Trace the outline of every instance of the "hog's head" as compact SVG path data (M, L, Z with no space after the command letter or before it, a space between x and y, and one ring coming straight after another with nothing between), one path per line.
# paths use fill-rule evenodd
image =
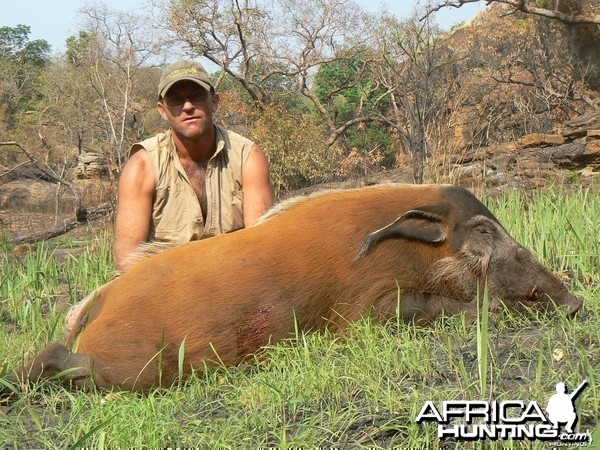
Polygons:
M527 307L551 308L560 307L565 309L568 314L574 314L582 306L582 300L570 293L564 283L538 262L530 252L515 241L496 220L485 215L477 215L454 229L452 238L453 255L441 260L432 267L432 282L439 286L446 285L457 290L458 295L461 290L472 299L473 286L486 280L491 297L501 299L508 307L521 310Z
M405 239L439 248L441 257L430 265L425 278L425 285L417 291L446 297L467 303L471 303L477 295L478 286L482 291L485 281L492 301L492 307L497 306L500 299L509 308L521 310L531 307L547 309L559 307L565 309L568 314L574 314L582 305L581 299L569 293L566 286L554 275L537 261L531 253L520 245L511 237L487 208L472 195L461 191L461 202L456 204L429 205L406 212L393 222L367 236L358 254L358 258L364 257L383 241L389 239Z

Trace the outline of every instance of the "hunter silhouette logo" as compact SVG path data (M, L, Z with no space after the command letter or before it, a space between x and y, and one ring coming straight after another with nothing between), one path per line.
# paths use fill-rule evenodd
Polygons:
M570 394L565 393L567 390L565 384L561 382L557 383L556 388L556 393L549 400L546 410L548 414L548 418L553 424L555 429L559 429L559 423L567 423L565 428L568 433L573 433L573 427L576 423L578 418L574 401L588 383L586 379Z
M578 418L575 405L575 400L587 385L589 381L585 380L569 394L563 382L556 383L556 393L551 396L544 412L536 401L525 402L520 400L490 401L475 400L465 401L461 400L443 401L438 407L431 401L426 401L416 419L418 424L428 421L436 422L438 426L438 437L442 440L449 438L468 441L483 440L528 440L555 441L557 445L573 444L579 446L591 445L592 437L590 431L575 433L574 428ZM560 424L564 424L562 431Z

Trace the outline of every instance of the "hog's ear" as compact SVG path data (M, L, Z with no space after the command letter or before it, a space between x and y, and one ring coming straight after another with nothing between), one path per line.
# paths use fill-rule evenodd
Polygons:
M367 235L362 244L355 259L356 260L367 256L380 241L390 238L402 238L421 241L428 243L441 243L445 241L446 236L442 222L442 217L436 214L422 210L410 210L388 225Z

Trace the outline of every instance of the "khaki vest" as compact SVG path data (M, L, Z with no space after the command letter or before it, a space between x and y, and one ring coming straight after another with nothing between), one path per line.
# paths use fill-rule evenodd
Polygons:
M143 148L148 152L153 165L156 182L156 188L149 235L149 241L182 243L231 232L244 228L242 204L243 199L242 182L242 169L248 158L253 142L237 134L216 126L217 136L217 147L215 153L208 163L206 175L206 187L208 211L205 224L200 204L177 154L170 130L131 146L130 155Z

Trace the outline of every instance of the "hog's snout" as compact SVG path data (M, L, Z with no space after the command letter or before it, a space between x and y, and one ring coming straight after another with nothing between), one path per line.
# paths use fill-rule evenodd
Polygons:
M583 299L580 298L566 291L564 292L555 293L551 295L547 293L541 295L538 291L534 296L530 296L525 302L521 303L528 307L542 307L542 309L553 310L562 310L569 316L574 316L583 304Z
M575 314L579 310L583 304L583 300L580 298L567 292L566 292L557 297L553 299L557 307L565 309L568 315L571 316Z

